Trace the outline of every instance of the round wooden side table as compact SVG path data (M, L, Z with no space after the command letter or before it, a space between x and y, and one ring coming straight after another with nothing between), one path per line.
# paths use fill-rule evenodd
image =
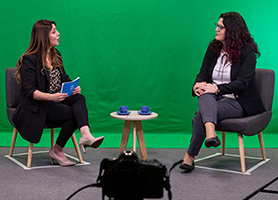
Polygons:
M142 125L141 121L143 120L147 120L157 118L158 114L154 112L148 115L141 115L136 111L130 111L130 115L120 115L115 112L110 113L110 116L117 119L125 120L122 136L121 143L119 151L119 154L126 149L127 144L131 128L132 123L133 125L133 151L136 152L136 134L138 140L141 156L143 160L147 160L147 154L144 137Z

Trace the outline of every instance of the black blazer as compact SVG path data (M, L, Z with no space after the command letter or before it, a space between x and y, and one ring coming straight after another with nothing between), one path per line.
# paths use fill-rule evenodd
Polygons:
M221 95L234 93L236 98L242 106L248 116L256 114L264 111L263 105L259 95L255 81L255 77L256 57L254 48L251 46L244 46L241 51L241 60L235 63L232 63L231 70L231 83L221 84L217 85L220 91L217 95ZM219 56L211 50L207 50L199 74L198 74L194 84L197 82L205 82L212 83L212 74L218 58ZM193 90L191 95L196 96Z
M43 130L45 124L47 113L47 106L49 101L38 101L33 99L33 94L35 90L40 90L38 91L49 93L49 87L50 81L49 72L46 70L41 71L42 67L42 64L39 57L36 55L25 55L23 58L23 64L20 70L21 80L21 84L23 92L23 98L20 104L17 108L13 116L13 121L17 129L23 138L28 141L33 143L37 143L40 141ZM59 68L61 75L61 81L64 82L71 81L69 77L66 73L63 67Z

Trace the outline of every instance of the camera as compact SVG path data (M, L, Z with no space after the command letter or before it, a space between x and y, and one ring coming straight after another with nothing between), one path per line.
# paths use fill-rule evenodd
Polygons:
M164 188L170 192L170 187L169 178L166 166L162 164L156 159L150 160L139 160L135 152L131 151L123 151L117 159L110 159L106 158L102 160L100 167L100 172L97 181L100 187L102 187L103 197L105 196L116 199L127 200L131 200L149 198L163 198L163 190Z

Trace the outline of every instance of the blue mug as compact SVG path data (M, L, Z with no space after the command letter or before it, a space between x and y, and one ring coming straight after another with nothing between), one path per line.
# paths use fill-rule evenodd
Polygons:
M120 106L118 109L120 113L127 113L128 111L128 107L126 106Z
M152 110L151 109L149 106L141 106L141 112L143 113L147 113Z

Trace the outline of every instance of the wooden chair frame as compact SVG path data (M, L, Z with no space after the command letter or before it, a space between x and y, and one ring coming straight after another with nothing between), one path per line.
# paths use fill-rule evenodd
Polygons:
M239 133L238 134L239 148L240 160L241 166L241 170L244 174L246 171L245 156L244 149L243 134ZM258 135L261 151L263 161L264 160L266 160L266 156L264 144L262 133L261 131ZM225 155L225 144L226 132L224 131L221 132L222 145L221 149L222 153L222 155Z
M81 164L83 163L83 159L79 148L78 145L77 140L74 132L71 137L74 147L75 147L76 153ZM11 158L13 155L13 153L15 146L16 139L18 134L18 130L15 128L14 127L13 133L11 145L9 155ZM28 152L27 165L25 165L29 168L31 167L32 157L34 143L29 142ZM50 128L51 130L51 149L54 145L55 133L55 128Z

